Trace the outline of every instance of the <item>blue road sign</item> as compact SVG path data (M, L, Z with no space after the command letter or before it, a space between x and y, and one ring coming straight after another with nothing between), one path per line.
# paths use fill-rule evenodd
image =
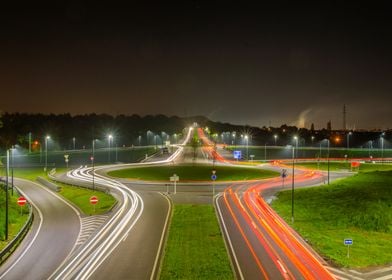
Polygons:
M211 174L211 179L215 181L217 179L217 175L213 174L212 176Z
M351 239L344 239L344 244L347 245L352 245L353 244L353 240Z
M233 151L234 160L235 159L241 159L242 155L241 150L237 150Z

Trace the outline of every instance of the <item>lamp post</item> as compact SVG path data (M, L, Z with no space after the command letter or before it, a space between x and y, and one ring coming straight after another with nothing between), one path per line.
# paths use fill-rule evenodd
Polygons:
M331 140L327 139L328 146L327 159L327 182L329 186L330 183L330 141Z
M45 166L44 170L46 173L47 169L47 151L48 141L50 138L50 136L46 136L45 139Z
M277 141L277 137L278 137L275 133L274 138L274 142L276 147Z
M313 148L313 143L315 138L312 134L311 139L312 146Z
M11 194L13 197L14 185L14 164L13 151L15 148L13 145L10 150L10 158L11 174Z
M350 147L349 144L350 137L352 134L352 132L349 132L347 135L347 149L348 151Z
M384 131L381 135L381 162L383 165L384 158L383 160L384 156L384 139L385 133Z
M111 142L113 138L114 137L110 134L109 136L108 134L108 161L110 164L111 158Z
M140 134L138 138L139 146L141 146L141 136Z
M246 141L246 150L247 160L249 160L248 155L248 135L245 135L244 137Z
M75 152L76 148L76 139L74 136L72 140L73 142L73 149Z
M369 158L371 158L371 154L372 144L372 140L369 140L368 144Z
M9 150L8 149L6 153L7 157L7 160L6 158L7 163L6 172L6 179L5 192L6 196L5 201L5 230L4 228L5 234L5 239L8 240L8 209L9 199L8 194L9 170Z
M236 145L236 132L234 132L232 133L234 148Z
M92 166L92 188L94 192L95 190L95 180L94 165L95 157L94 159L95 155L95 139L93 139L92 142L92 154L91 158Z
M296 144L296 158L298 158L298 136L294 136L293 139L295 140Z
M291 218L293 224L294 222L294 188L295 176L294 172L295 168L295 147L293 144L292 149L292 190L291 194L292 200L292 209Z
M157 135L154 135L155 145L155 151L157 148Z

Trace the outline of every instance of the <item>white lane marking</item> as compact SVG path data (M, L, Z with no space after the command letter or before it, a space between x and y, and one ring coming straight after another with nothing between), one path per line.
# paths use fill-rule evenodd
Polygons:
M78 245L78 239L80 238L81 232L82 222L79 210L78 210L70 203L62 197L51 191L39 184L36 185L38 185L44 190L53 196L57 198L70 207L76 214L79 220L79 233L72 248L69 253L61 263L51 275L49 278L50 278L56 273L59 268L60 267L66 262L73 252ZM20 179L23 180L25 179ZM24 180L27 181L29 180Z
M235 264L240 275L240 279L242 279L243 280L244 278L242 271L237 258L234 248L231 241L231 238L228 232L227 227L224 220L221 210L218 200L223 197L221 193L216 197L215 202L215 204L217 207L221 222L221 223L223 226L225 233L227 237L227 240L235 262ZM224 240L226 240L225 238Z
M22 195L25 196L37 211L39 215L40 219L40 222L37 230L33 238L29 244L25 249L23 252L17 259L0 277L0 279L3 279L6 274L8 274L10 270L14 268L18 263L25 255L27 252L31 247L35 241L37 237L40 232L43 222L43 215L41 211L34 202L30 199L29 200L29 196L24 193L23 191L19 190ZM38 185L36 183L28 181L29 182L33 184ZM26 181L28 180L24 180L22 181Z
M166 234L166 230L168 225L169 219L171 215L172 204L168 197L165 195L161 193L160 194L164 197L165 197L168 202L169 207L168 208L168 209L164 226L160 240L159 246L157 252L153 267L153 269L151 273L150 280L156 279L154 276L156 272L158 265L158 261L161 254L162 249L165 235Z

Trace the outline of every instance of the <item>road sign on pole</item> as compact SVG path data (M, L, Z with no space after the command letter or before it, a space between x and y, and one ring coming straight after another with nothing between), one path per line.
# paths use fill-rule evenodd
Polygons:
M347 258L349 258L349 249L352 244L353 246L353 239L349 238L345 238L347 239L344 239L344 245L348 246L347 247Z
M179 176L176 175L176 174L172 174L174 175L169 178L172 183L173 181L174 185L174 194L176 194L176 184L178 180L179 182Z
M25 198L21 196L21 197L18 198L17 202L19 206L24 206L26 203L27 202L26 198Z
M233 150L233 155L234 159L238 160L241 159L242 155L242 154L241 150L235 150L234 152Z
M282 188L284 188L284 181L286 176L287 178L287 169L282 169L281 175L282 179Z
M20 207L21 214L22 216L22 208L26 203L27 202L26 198L25 198L22 196L18 198L17 202Z
M99 200L97 196L91 196L90 199L90 203L94 205L98 203L99 201Z

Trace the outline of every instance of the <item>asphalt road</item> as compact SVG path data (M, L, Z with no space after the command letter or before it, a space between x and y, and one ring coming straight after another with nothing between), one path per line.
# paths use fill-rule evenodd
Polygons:
M159 261L161 256L164 237L166 230L168 220L170 215L171 207L169 200L159 193L151 192L138 192L142 199L144 204L144 210L139 220L122 242L100 266L91 277L91 279L155 279L156 274L159 266Z
M24 180L16 179L15 184L33 205L34 217L32 228L18 248L12 255L0 268L0 279L13 279L17 280L24 279L38 279L47 279L67 257L74 247L78 237L80 228L80 218L78 213L68 204L57 196L36 183Z

